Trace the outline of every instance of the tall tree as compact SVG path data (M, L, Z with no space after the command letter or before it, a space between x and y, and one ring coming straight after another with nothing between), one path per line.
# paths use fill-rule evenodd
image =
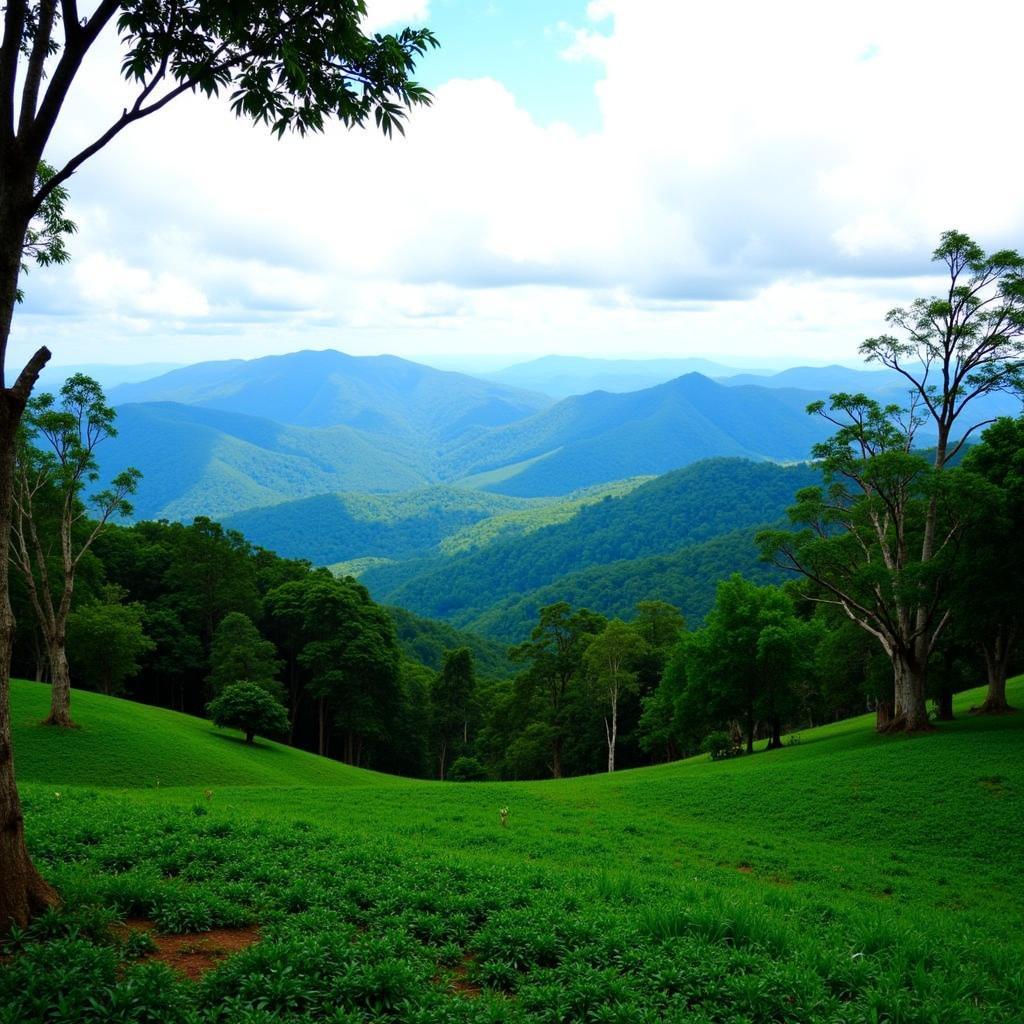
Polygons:
M211 670L208 680L212 692L217 695L228 685L243 680L262 686L279 699L283 696L282 688L276 678L281 666L272 642L264 639L251 619L242 612L232 612L225 616L217 626L212 641L210 662Z
M981 648L986 666L988 690L980 712L999 714L1011 710L1006 699L1006 681L1010 663L1024 634L1024 605L1020 593L1020 581L1024 574L1024 417L999 419L984 432L981 443L970 451L964 461L964 470L988 484L992 505L988 515L979 518L965 536L962 567L957 577L954 610L959 632L970 636Z
M973 433L990 420L973 414L975 399L998 392L1024 389L1024 260L1015 249L988 253L961 231L946 231L932 258L946 267L949 284L943 295L917 299L910 307L891 310L886 321L901 333L868 339L861 345L861 355L904 376L911 397L907 411L884 410L861 396L833 395L829 412L820 401L808 408L833 420L839 429L831 447L818 451L849 489L837 500L802 500L801 522L849 531L864 554L853 553L862 567L881 561L885 578L868 599L853 582L865 583L864 574L849 572L849 561L828 568L807 562L808 547L774 537L766 547L780 564L813 577L850 618L879 641L892 661L894 672L894 718L888 727L914 731L929 729L926 705L928 662L948 618L941 611L941 596L950 576L933 564L945 557L960 525L943 518L943 488L933 479L924 489L916 485L924 479L919 469L910 472L910 453L917 427L926 423L935 433L933 473L940 476ZM893 467L894 457L901 451L902 466Z
M85 604L71 613L68 622L68 645L71 663L79 675L91 688L107 695L120 694L126 680L139 673L141 657L155 649L156 643L145 634L143 626L144 610L139 603L121 603L116 590L104 601Z
M61 387L59 404L52 394L43 394L30 400L17 447L11 554L22 575L45 643L51 673L51 710L45 724L71 728L71 682L66 650L66 634L78 566L112 516L129 516L133 509L127 498L135 492L141 473L132 467L117 474L106 488L83 501L84 491L100 479L95 449L104 441L117 435L114 410L107 403L99 383L82 374L75 374ZM94 516L87 517L90 505Z
M385 610L373 603L366 589L350 578L338 580L322 569L300 583L304 643L297 660L305 675L305 688L317 703L318 753L327 754L332 731L338 726L343 735L342 759L353 764L363 762L367 745L387 735L400 709L399 663L400 657L392 621Z
M183 622L201 636L205 649L209 651L217 625L230 612L241 612L254 619L259 613L259 601L252 547L240 532L228 530L206 517L199 516L188 526L172 530L174 549L165 577L165 584L172 592Z
M550 744L550 770L554 778L561 778L563 773L562 754L568 726L566 711L570 687L579 679L583 655L590 638L601 630L605 622L604 617L585 609L574 611L567 602L559 602L540 609L538 625L533 628L530 639L511 649L510 654L513 660L527 664L527 670L520 678L521 685L531 693L541 694L544 705L544 724Z
M800 676L811 671L816 630L796 617L791 599L779 586L757 586L736 574L719 584L715 603L702 629L688 635L683 645L686 686L683 696L682 718L701 721L705 727L720 727L733 720L739 721L745 739L747 752L752 754L755 729L759 721L769 724L769 749L781 746L782 727L795 706L793 687Z
M601 707L604 720L607 750L607 772L615 771L615 758L618 735L620 699L625 692L637 692L638 686L635 666L646 646L637 628L615 618L589 642L584 655L586 674Z
M914 450L916 419L907 420L896 406L884 407L863 395L833 394L827 413L820 402L811 407L827 416L838 428L834 436L812 450L824 470L827 486L803 489L787 514L800 531L768 530L758 537L765 555L781 567L802 573L816 586L807 592L809 600L833 604L881 644L893 667L893 716L880 717L882 728L921 732L931 728L926 709L928 662L950 617L943 598L956 566L955 558L962 531L973 515L976 502L957 474L937 469Z
M471 705L476 689L476 677L472 654L469 648L464 647L445 652L441 669L433 683L430 693L432 728L438 768L438 778L444 781L448 762L454 748L460 743L464 745L468 742L468 722L471 712Z
M430 102L430 93L411 79L417 59L436 42L430 31L407 29L396 35L367 35L360 29L366 8L363 0L263 3L252 0L99 0L87 14L72 0L8 0L3 9L3 35L0 41L0 552L9 550L16 434L25 406L50 352L40 347L9 386L5 359L24 261L51 262L66 258L63 187L73 173L130 125L156 113L183 94L199 91L210 97L229 90L233 112L275 131L319 132L331 118L360 127L371 119L387 134L399 129L409 108ZM7 559L0 557L0 878L0 934L55 900L54 894L34 869L27 853L11 748L9 681L13 621L8 598ZM86 57L106 34L116 34L121 42L120 71L138 88L135 96L91 142L56 169L45 166L44 155Z

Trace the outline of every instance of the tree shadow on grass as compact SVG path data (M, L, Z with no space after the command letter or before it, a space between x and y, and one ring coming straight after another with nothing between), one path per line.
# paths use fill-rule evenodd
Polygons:
M279 745L272 745L265 741L261 741L259 737L255 738L252 744L247 744L243 736L213 730L212 734L220 739L245 749L257 749L263 752L277 755L282 753L284 748Z

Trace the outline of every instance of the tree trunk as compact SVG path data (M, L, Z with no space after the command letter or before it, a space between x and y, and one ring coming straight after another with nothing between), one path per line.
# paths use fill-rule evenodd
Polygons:
M62 637L48 644L52 679L51 690L51 709L48 717L43 724L66 728L75 728L70 712L71 698L70 674L66 654L66 648Z
M560 736L556 736L552 741L552 762L551 767L552 773L552 777L557 779L562 777L561 750L562 740Z
M440 781L444 781L445 777L446 757L447 751L446 744L442 742L440 746L438 759L439 779Z
M318 752L320 756L325 756L325 701L323 697L318 698Z
M250 730L245 730L245 743L248 745L252 745L253 743L255 733Z
M926 699L926 678L925 671L922 666L903 654L898 653L893 657L894 673L894 693L895 699L894 716L885 731L911 733L933 731L933 727L928 719Z
M879 699L876 704L876 731L881 732L887 732L894 718L894 707L893 702Z
M9 598L9 563L6 556L0 559L0 935L6 934L13 925L24 926L31 917L58 902L57 894L41 877L30 860L25 842L23 817L14 772L10 708L10 667L14 627L14 620ZM0 391L0 550L6 555L10 543L15 437L24 402L6 389ZM4 305L10 302L0 336L6 341L17 277L0 273L0 317L4 312Z
M938 694L936 702L937 708L937 718L941 721L954 721L953 700L953 691L945 686Z
M608 744L608 758L607 771L610 773L615 771L615 758L617 738L617 701L613 700L611 707L611 721L610 728L606 720L606 733Z
M766 749L770 750L782 748L781 727L781 722L777 719L772 719L771 724L771 735Z
M1013 635L1005 636L1001 626L992 642L982 645L986 666L988 687L985 701L980 708L972 709L975 713L994 714L1005 714L1013 711L1006 699L1006 682L1010 653L1013 648Z

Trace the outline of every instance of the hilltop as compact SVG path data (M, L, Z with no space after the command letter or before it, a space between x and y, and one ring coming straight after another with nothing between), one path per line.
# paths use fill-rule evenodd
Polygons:
M252 416L269 417L281 423L305 427L325 427L345 425L373 435L411 440L425 436L443 442L475 428L497 426L520 419L551 403L544 396L392 356L354 356L335 350L307 350L249 360L229 360L200 363L171 371L147 381L122 384L110 390L111 403L170 402Z

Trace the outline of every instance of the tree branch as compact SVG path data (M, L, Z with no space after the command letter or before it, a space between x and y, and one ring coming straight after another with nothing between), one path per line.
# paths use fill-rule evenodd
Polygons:
M50 46L56 14L56 0L41 0L38 15L38 21L22 90L22 98L18 129L19 135L24 135L28 130L34 118L46 60L50 53Z
M5 12L3 41L0 50L0 130L5 148L14 140L14 100L22 37L24 31L27 6L26 0L7 0Z
M43 346L33 355L19 375L15 383L8 393L23 408L27 402L42 370L51 357L49 349Z

